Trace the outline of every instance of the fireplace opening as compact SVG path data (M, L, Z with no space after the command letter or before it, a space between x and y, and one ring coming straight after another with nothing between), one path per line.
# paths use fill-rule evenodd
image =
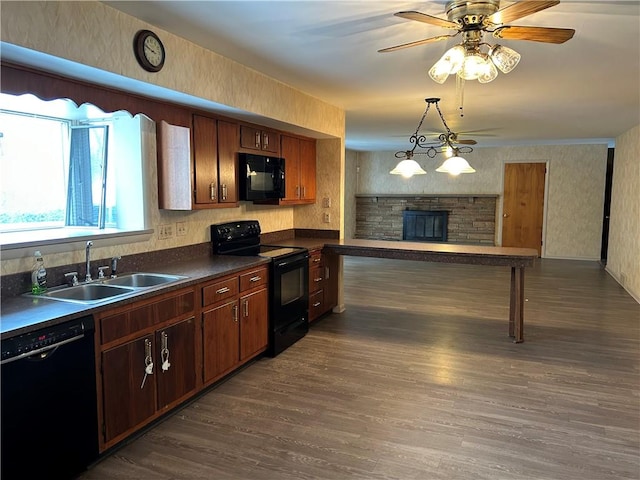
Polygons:
M404 210L403 213L403 240L430 242L447 242L448 211L442 211Z

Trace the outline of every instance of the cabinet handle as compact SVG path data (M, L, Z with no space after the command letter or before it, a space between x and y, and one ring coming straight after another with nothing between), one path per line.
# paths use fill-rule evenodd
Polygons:
M168 335L164 330L161 334L161 370L163 374L168 371L171 365L169 361L168 337Z
M144 374L140 388L143 389L146 381L147 376L153 374L153 366L152 347L152 343L149 339L145 339L145 357L144 361L145 365L144 370Z
M330 277L330 271L329 267L325 267L325 279L329 279Z
M323 280L323 278L321 277L316 277L318 278L314 278L314 282L318 283L319 282Z
M229 288L225 286L226 287L221 288L217 290L216 291L217 294L221 294L229 292L230 290Z
M315 308L319 306L320 306L321 302L317 302L312 305L314 308Z
M302 194L301 198L305 198L306 196L306 187L304 186L302 186Z
M234 322L238 323L238 305L234 305L233 308L233 318Z
M321 258L319 257L315 257L317 258L313 258L313 262L315 263L319 263L321 260Z
M264 133L263 136L263 148L267 148L269 145L269 137L268 133Z
M258 275L250 278L250 282L257 282L261 280L262 279L261 276Z
M296 187L296 198L300 198L300 187L298 184Z
M248 305L249 301L247 300L246 300L242 303L244 303L244 316L247 317L249 316Z
M260 132L256 132L255 135L255 146L256 148L260 148Z
M216 185L215 183L211 183L210 186L210 198L211 200L215 200L216 198Z
M227 192L228 194L227 186L228 185L224 184L222 186L222 200L226 200L227 198Z

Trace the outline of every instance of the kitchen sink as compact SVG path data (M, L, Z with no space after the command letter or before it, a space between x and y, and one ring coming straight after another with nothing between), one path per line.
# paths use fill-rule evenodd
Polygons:
M66 301L76 303L97 303L108 299L112 299L133 293L135 290L131 288L94 283L90 283L67 287L62 287L50 290L44 293L36 295L28 294L28 296Z
M128 287L141 288L156 286L182 279L187 278L183 276L154 273L132 273L126 274L117 277L104 280L101 282L103 285L124 286Z
M113 300L172 282L183 279L189 278L184 276L155 273L144 273L139 272L126 274L113 278L102 279L87 283L71 286L56 287L41 294L28 293L24 295L33 298L43 298L74 303L91 304L109 300Z

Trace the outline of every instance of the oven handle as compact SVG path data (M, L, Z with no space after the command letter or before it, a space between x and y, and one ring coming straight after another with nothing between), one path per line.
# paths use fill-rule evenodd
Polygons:
M308 253L304 253L290 258L286 260L288 261L282 261L278 262L275 264L276 268L282 268L288 265L293 264L299 263L302 264L308 263L308 259L309 257Z

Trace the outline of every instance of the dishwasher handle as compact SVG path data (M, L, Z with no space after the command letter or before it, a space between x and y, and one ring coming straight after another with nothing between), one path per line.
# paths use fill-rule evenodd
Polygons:
M48 345L38 349L32 350L4 360L0 361L0 366L17 360L26 359L30 361L43 361L51 357L60 346L82 339L86 335L82 334L77 336L63 340L54 344Z

